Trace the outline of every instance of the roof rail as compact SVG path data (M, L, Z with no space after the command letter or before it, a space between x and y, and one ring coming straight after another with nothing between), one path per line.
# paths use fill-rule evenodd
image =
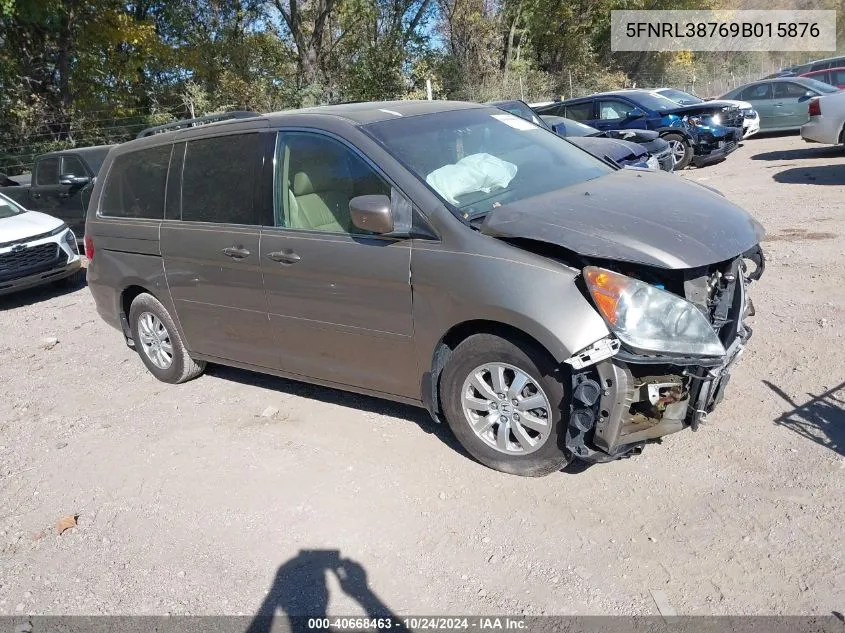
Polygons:
M255 117L261 115L259 113L250 111L230 111L196 118L180 120L170 123L143 129L135 138L138 139L161 133L199 126L217 122L235 119L243 119Z

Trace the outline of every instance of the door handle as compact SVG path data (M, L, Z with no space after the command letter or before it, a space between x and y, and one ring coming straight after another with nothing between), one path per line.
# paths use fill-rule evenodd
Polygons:
M250 251L241 246L233 246L222 249L223 254L229 257L236 259L242 259L247 257L250 255Z
M285 264L293 264L298 262L302 259L299 255L292 251L279 251L275 252L270 252L267 257L274 261Z
M39 193L31 192L31 196L36 199L41 198L41 194Z
M70 194L68 193L59 193L58 195L58 199L59 198L65 199L70 197Z

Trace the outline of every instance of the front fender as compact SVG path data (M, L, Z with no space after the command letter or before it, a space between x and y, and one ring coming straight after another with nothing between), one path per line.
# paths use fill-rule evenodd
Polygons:
M461 252L450 251L440 244L413 248L412 256L413 304L416 352L420 369L424 372L429 369L438 344L449 331L462 323L481 321L501 324L514 328L536 340L560 363L609 333L604 321L576 285L575 280L581 272L555 261L518 248L495 238L473 233L471 242L479 242L479 248Z

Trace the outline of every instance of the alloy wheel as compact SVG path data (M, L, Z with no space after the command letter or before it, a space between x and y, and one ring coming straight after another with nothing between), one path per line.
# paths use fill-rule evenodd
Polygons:
M138 332L142 349L149 360L158 368L164 370L168 369L173 361L173 348L168 331L157 316L149 312L142 312L138 319Z
M538 383L524 371L512 365L495 362L479 366L470 373L464 382L461 393L462 407L466 420L477 436L489 446L500 452L511 455L524 455L539 450L551 436L552 421L551 408L548 398Z
M670 140L669 145L673 155L676 163L682 161L685 156L686 152L686 146L682 141L678 140Z

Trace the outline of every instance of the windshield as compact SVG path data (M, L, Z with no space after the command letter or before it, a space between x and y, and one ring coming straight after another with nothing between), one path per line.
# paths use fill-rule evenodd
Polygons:
M664 112L678 108L678 104L668 98L655 94L644 92L631 92L624 95L629 98L641 107L660 112Z
M680 105L690 105L702 103L703 100L686 92L669 88L671 89L663 89L659 91L659 95L667 98Z
M832 93L839 92L839 89L826 83L816 80L809 78L803 78L801 83L809 88L821 93Z
M614 170L609 166L549 131L513 115L494 108L457 110L404 118L397 118L368 125L363 128L465 218L482 215L496 207L600 177Z
M8 218L25 212L26 210L22 208L8 198L0 194L0 219Z

